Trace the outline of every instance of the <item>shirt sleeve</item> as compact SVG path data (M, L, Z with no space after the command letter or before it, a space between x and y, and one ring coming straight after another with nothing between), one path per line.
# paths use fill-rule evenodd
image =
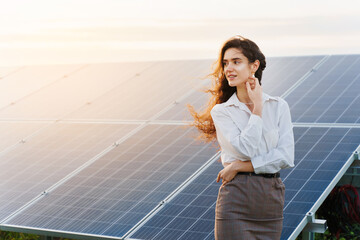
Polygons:
M255 173L273 173L277 172L281 169L285 168L294 167L294 146L293 123L292 125L290 110L288 104L285 100L282 100L283 104L280 112L279 127L279 139L277 147L270 150L268 153L259 155L252 158L251 161L254 168Z
M255 155L260 144L262 134L263 122L262 118L252 113L245 128L240 130L229 115L223 110L221 105L215 105L210 113L212 117L216 130L218 139L217 139L222 149L223 149L230 153L233 153L234 157L241 157L241 155L244 155L249 158L251 158Z

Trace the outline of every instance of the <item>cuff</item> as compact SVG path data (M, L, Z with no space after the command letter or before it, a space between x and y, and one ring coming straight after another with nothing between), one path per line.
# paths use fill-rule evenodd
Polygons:
M267 172L265 170L265 166L266 164L261 155L254 157L251 159L252 166L253 164L254 171L257 175L259 173L263 173Z

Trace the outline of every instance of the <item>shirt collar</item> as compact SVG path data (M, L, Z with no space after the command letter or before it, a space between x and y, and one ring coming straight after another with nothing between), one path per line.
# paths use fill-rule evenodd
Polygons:
M237 99L236 90L233 94L224 104L226 107L229 106L234 105L240 107L240 108L245 107L247 108L245 104L239 101L238 97ZM279 100L275 97L273 97L263 92L262 93L263 104L265 101L274 100L278 101Z

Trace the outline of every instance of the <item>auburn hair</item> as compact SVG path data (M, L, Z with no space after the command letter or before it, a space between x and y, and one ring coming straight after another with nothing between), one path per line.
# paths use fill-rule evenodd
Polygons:
M211 95L203 112L196 112L191 104L187 104L188 109L194 120L189 126L194 126L198 129L200 133L197 137L198 140L202 140L206 142L210 142L216 140L216 130L210 112L215 105L225 102L236 92L236 87L230 87L225 75L223 61L224 55L227 49L234 48L241 50L242 54L248 59L249 63L254 63L257 59L260 63L259 67L255 73L255 77L258 79L261 86L262 73L266 66L266 62L265 57L256 44L252 41L237 34L236 36L232 37L225 42L222 47L218 58L216 62L214 62L213 67L214 71L206 76L212 78L212 86L201 91L212 94Z

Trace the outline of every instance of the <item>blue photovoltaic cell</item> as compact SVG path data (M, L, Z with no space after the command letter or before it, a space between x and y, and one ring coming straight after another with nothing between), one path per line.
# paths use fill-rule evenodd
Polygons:
M299 56L297 57L287 57L269 58L267 61L267 66L263 72L262 83L263 90L267 93L274 96L280 96L283 94L298 81L307 73L311 71L312 69L325 56Z
M287 239L320 196L340 169L358 146L360 141L360 129L356 128L316 128L294 127L295 143L295 168L281 170L281 176L286 187L284 213L283 231L281 239ZM165 204L163 208L151 218L130 237L132 238L141 239L214 239L213 233L215 204L220 183L215 182L216 175L222 168L221 163L215 162L173 199Z
M216 153L217 148L195 140L195 129L182 126L170 125L160 125L154 124L145 127L105 155L54 190L50 192L28 208L17 215L5 224L48 229L52 230L76 232L80 234L95 234L109 236L121 237L196 171Z
M286 92L291 87L302 77L314 67L324 56L312 56L310 57L291 57L271 58L267 59L267 66L263 73L262 84L264 92L274 96L280 96ZM181 120L190 121L192 118L185 104L190 104L194 107L196 111L200 111L202 107L206 106L207 101L210 96L210 93L205 93L199 89L190 94L189 96L181 100L170 109L157 118L159 120ZM208 82L207 87L211 86L209 79Z
M360 85L360 55L335 55L326 60L319 68L318 70L314 72L292 92L286 98L291 110L293 122L331 123L360 123L360 97L359 93Z
M286 186L286 195L284 213L284 221L282 238L285 239L289 236L324 191L338 172L344 165L355 149L359 146L360 140L360 128L294 128L295 137L298 134L298 139L295 147L296 165L284 178L284 182ZM310 143L314 146L308 148L306 144L297 145L304 142ZM330 147L324 150L324 146Z
M19 209L28 202L59 181L79 167L100 153L127 134L138 125L134 124L130 125L110 124L94 124L84 123L80 124L60 123L50 125L3 154L0 157L0 221ZM27 132L32 129L27 126L22 126ZM17 123L21 125L24 123Z
M174 240L179 239L214 239L213 231L215 215L215 206L218 190L221 183L216 183L215 179L218 173L222 169L222 165L217 161L212 164L199 176L184 189L173 199L165 204L161 210L157 213L147 222L133 235L129 237L136 239L154 239L165 240L170 239Z

